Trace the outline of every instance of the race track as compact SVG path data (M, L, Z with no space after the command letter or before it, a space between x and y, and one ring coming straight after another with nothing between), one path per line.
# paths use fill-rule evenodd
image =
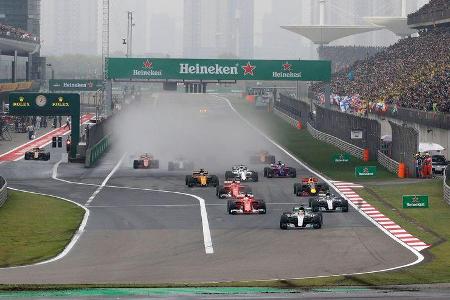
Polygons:
M5 176L11 187L65 197L84 205L107 176L112 175L104 186L89 203L90 214L85 231L68 255L57 261L40 265L0 270L0 283L147 283L283 279L381 270L410 263L416 260L416 256L385 234L351 207L349 213L324 213L324 224L321 230L310 229L282 231L278 228L281 212L290 210L295 203L307 203L307 198L294 197L292 185L299 177L312 175L241 120L230 108L226 102L210 95L193 95L166 93L144 100L119 118L115 130L119 142L94 169L85 169L79 165L60 164L56 171L53 166L59 161L56 149L50 162L10 162L0 165L0 175ZM235 216L226 214L226 200L216 198L214 188L186 188L183 177L190 172L167 172L167 162L179 155L194 160L196 168L204 167L223 180L225 170L238 163L248 163L249 152L267 150L289 165L297 168L297 179L263 179L263 165L249 165L260 173L260 182L250 184L256 197L264 199L268 205L267 215ZM160 160L160 170L133 170L131 159L142 152L150 152ZM187 194L193 194L204 200L209 228L202 221L200 200ZM212 245L206 245L205 230L210 232ZM52 174L67 181L52 180ZM206 107L207 113L199 112ZM117 166L117 171L110 173Z

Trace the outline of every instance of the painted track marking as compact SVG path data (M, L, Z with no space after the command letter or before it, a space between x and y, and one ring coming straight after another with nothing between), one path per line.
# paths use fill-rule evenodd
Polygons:
M35 192L28 191L14 188L8 187L8 189L21 192L46 196L52 197L66 201L74 204L84 209L85 213L82 221L77 231L73 236L71 240L64 249L63 251L56 256L50 259L40 262L28 265L0 268L1 269L13 269L22 268L39 265L50 263L61 259L67 255L71 250L84 232L90 213L89 209L85 206L69 199L53 195Z
M367 209L360 210L353 202L349 201L352 207L356 209L365 218L377 227L387 235L395 241L412 252L418 258L412 262L407 264L386 269L367 272L355 273L351 274L331 275L330 277L335 276L356 275L374 273L389 271L395 270L416 265L424 260L424 256L418 251L414 248L397 238L388 230L379 224L373 219L369 215L369 211L366 212ZM216 98L220 100L225 101L234 113L246 124L288 156L304 168L315 175L320 178L328 184L333 186L333 183L318 172L314 170L298 159L292 154L265 134L246 119L234 108L229 99L228 98L215 95ZM348 199L348 197L343 193L336 188L337 191L343 198ZM314 277L303 277L306 278L318 278L327 277L329 276L318 276ZM373 212L378 214L382 214L380 212L374 209ZM397 229L401 229L398 225Z
M122 163L125 158L126 154L127 153L124 153L118 162L101 184L94 192L89 198L87 202L84 204L87 206L89 206L97 195L98 195L105 186L109 180L118 169Z

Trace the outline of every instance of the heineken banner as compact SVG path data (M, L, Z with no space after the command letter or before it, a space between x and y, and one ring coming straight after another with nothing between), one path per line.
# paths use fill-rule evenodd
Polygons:
M49 82L49 87L50 91L96 91L103 88L103 80L78 80L74 79L60 80L51 79Z
M350 155L346 153L338 153L333 156L333 161L336 163L346 163L350 162Z
M107 58L108 62L107 79L136 79L159 80L197 80L224 81L247 80L263 80L272 81L277 80L284 81L288 80L299 81L330 81L331 75L331 62L318 60L314 61L300 60L247 60L225 59L177 59L155 58Z
M355 176L365 177L370 176L375 176L376 174L377 169L376 166L357 166L359 167L355 167Z
M428 195L404 195L402 196L403 204L403 208L429 208Z

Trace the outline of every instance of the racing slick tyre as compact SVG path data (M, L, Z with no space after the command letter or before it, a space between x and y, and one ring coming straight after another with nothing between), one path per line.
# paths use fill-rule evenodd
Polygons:
M266 177L267 177L268 171L270 168L269 167L265 167L263 171L263 176Z
M189 185L188 184L191 176L190 175L186 175L185 178L185 185Z
M196 185L196 179L191 176L189 176L188 183L188 187L192 188L193 187Z
M234 180L235 176L232 171L226 171L225 174L225 180L228 181L230 180Z
M299 183L294 183L294 194L298 196L299 196L299 194L301 191L301 184Z
M232 200L228 200L227 203L227 207L229 215L230 214L234 214L236 213L231 211L234 209L235 209L235 204Z
M316 199L313 198L309 198L308 203L309 207L312 207L312 202Z
M310 199L310 203L309 204L312 209L313 212L319 212L319 203L317 199Z
M289 173L291 178L295 178L297 177L296 170L295 168L291 168L291 166L289 169Z
M344 199L342 200L342 204L341 211L344 212L348 212L349 206L348 201Z
M280 219L280 229L285 230L289 229L288 228L288 219L287 215L283 214Z
M217 176L215 175L211 175L211 180L210 178L211 182L210 185L214 186L212 187L217 187L219 184L219 180Z
M173 162L169 162L168 165L168 171L173 171L174 169L174 163Z
M252 176L252 181L254 182L258 182L258 173L255 171L253 171Z
M216 195L218 198L222 198L221 195L226 194L226 190L225 190L224 186L220 185L216 187Z
M263 211L259 213L262 214L266 214L266 205L265 201L261 200L259 202L259 209L262 209Z
M29 152L26 152L24 156L25 161L26 160L30 160L30 158L31 156Z
M269 155L268 157L267 155L266 162L271 164L275 164L275 156L273 155Z
M271 168L267 168L267 173L266 177L268 178L272 178L274 177L274 173L272 169Z
M317 223L313 223L313 228L316 229L320 229L322 225L321 222L315 222Z
M159 169L159 160L153 160L151 163L151 167L157 169Z
M134 160L133 163L133 167L134 169L138 169L139 167L139 161L138 160Z
M50 153L48 152L46 153L44 153L43 156L43 160L46 161L50 160Z

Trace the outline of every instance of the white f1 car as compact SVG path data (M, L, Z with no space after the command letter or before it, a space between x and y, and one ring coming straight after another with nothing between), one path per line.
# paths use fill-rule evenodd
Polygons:
M227 181L231 181L235 180L240 181L250 181L257 182L258 180L258 175L257 171L249 170L247 166L243 165L236 165L238 166L233 166L231 171L226 171L225 176L225 180Z

